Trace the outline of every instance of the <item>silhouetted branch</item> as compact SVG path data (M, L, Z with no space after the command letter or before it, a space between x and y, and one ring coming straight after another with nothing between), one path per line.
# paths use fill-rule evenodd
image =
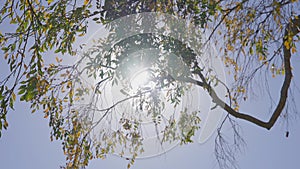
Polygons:
M212 87L208 84L205 78L200 70L196 71L193 72L198 75L202 81L198 83L203 83L203 87L205 89L206 89L211 97L216 104L221 107L231 115L237 118L246 120L259 126L268 129L268 130L272 128L285 107L287 98L288 96L288 92L292 78L291 63L290 64L291 53L291 49L287 46L282 44L283 48L284 62L285 76L283 84L281 88L280 97L279 101L273 113L269 120L269 121L266 122L259 119L250 115L239 112L235 110L230 106L222 100L219 97ZM300 19L298 18L292 20L288 25L287 23L286 29L284 35L283 44L288 40L288 37L292 37L299 33L300 31Z

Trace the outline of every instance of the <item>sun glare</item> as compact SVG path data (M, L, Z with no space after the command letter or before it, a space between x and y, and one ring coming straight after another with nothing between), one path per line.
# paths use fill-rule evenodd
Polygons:
M132 89L135 91L136 91L148 86L147 84L149 83L150 79L150 73L146 70L141 70L143 71L139 71L133 75L130 81Z

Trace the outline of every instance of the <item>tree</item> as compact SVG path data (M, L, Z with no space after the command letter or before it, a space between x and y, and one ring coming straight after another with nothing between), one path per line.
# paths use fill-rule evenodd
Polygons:
M297 51L298 34L300 25L298 1L248 1L217 1L211 0L199 2L185 1L85 1L81 3L74 1L38 1L24 0L20 1L6 0L1 10L0 23L14 25L15 29L11 32L0 33L0 42L4 57L10 68L10 74L2 79L0 89L1 110L0 115L0 131L8 127L6 115L13 108L18 94L21 100L29 103L33 112L42 108L51 128L51 139L61 139L67 162L66 168L78 168L87 166L89 161L94 158L104 158L106 153L112 153L122 145L131 149L121 149L121 154L131 154L130 166L138 155L143 152L143 141L141 133L140 122L122 114L117 124L120 130L106 131L105 127L99 129L102 134L96 136L92 131L100 126L111 125L105 124L103 119L114 112L117 107L130 102L133 108L129 111L146 111L157 130L164 134L156 133L161 144L178 140L182 143L192 142L191 138L199 127L200 120L196 109L192 111L184 108L179 111L180 117L177 121L170 116L163 120L167 121L162 128L158 127L162 121L162 112L168 105L179 106L191 89L191 84L206 91L216 106L227 112L226 118L232 125L236 138L241 140L233 118L243 119L263 128L271 129L283 112L290 112L293 106L286 106L287 102L292 104L292 97L288 97L288 93L294 88L290 87L292 78L291 55ZM265 122L251 115L240 111L239 105L247 100L249 95L256 90L253 86L255 80L263 72L265 80L269 76L284 76L278 103L274 107L269 120ZM234 83L228 86L208 67L200 63L199 57L201 49L213 44L220 50L217 57L222 58ZM76 39L86 34L90 22L104 24L109 32L106 39L98 41L95 46L80 45L86 52L80 53L74 46ZM158 23L165 23L165 19L158 21L137 14L129 19L127 24L122 24L122 17L144 12L160 12L185 20L187 25L181 25L172 20L162 28ZM146 85L133 86L130 82L133 73L127 64L133 64L147 63L145 72L150 75ZM217 159L224 159L228 161L220 161L220 167L227 167L234 163L232 154L225 152L221 131L222 125L218 130L216 153ZM122 97L110 106L96 107L99 101L103 103L109 97L102 93L107 86L117 88ZM83 56L73 65L64 65L62 60L65 55L79 55ZM62 57L56 57L56 63L47 64L45 55L49 50ZM133 25L141 33L122 38ZM227 100L215 90L216 86L223 86L227 92ZM192 38L188 32L180 34L189 25L195 27ZM155 26L151 27L155 33L148 33L150 28L140 26L151 21ZM146 50L156 57L145 56L138 51ZM178 29L176 36L168 33L166 27L171 30ZM205 42L200 38L204 31L209 37ZM269 83L259 86L269 93ZM96 80L95 86L91 86L85 79ZM163 91L164 100L160 98L159 91ZM95 117L96 112L101 112L99 118ZM191 47L191 40L195 46ZM179 56L174 58L172 54Z

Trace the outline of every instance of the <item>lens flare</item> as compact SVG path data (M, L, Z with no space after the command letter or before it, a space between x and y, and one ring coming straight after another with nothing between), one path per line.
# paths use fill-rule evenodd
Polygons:
M131 86L134 91L151 89L150 86L150 75L149 71L145 70L141 70L139 71L133 75L130 81Z

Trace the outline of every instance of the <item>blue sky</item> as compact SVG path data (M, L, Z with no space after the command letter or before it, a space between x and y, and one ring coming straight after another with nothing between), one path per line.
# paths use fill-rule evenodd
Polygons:
M3 131L0 141L0 168L11 169L54 169L65 163L65 157L62 151L60 142L56 141L50 142L48 123L48 119L44 119L42 113L37 112L31 115L28 104L17 102L15 106L15 111L10 111L7 117L9 124L8 131ZM263 168L266 169L298 168L299 163L300 141L300 118L290 121L290 136L286 139L285 134L286 128L280 119L273 128L269 131L242 120L237 120L242 128L242 135L247 144L243 153L237 156L238 165L243 169ZM217 169L219 168L214 156L214 135L206 143L202 144L195 143L178 147L160 156L152 158L137 160L132 169L182 169L186 168L193 169L197 169L201 168L208 169ZM110 168L119 169L125 169L127 165L127 160L112 155L103 160L100 159L91 161L88 169L106 169ZM267 112L269 102L266 102L264 97L257 96L248 104L241 108L245 112L250 112L267 120L271 113L262 114L261 112ZM300 52L298 51L293 57L292 62L294 69L294 83L300 87ZM279 88L282 82L280 77L271 80L270 88L275 94L279 93ZM1 57L0 64L0 78L7 74L8 67ZM300 94L295 91L294 95L299 103ZM230 127L224 126L225 133Z

